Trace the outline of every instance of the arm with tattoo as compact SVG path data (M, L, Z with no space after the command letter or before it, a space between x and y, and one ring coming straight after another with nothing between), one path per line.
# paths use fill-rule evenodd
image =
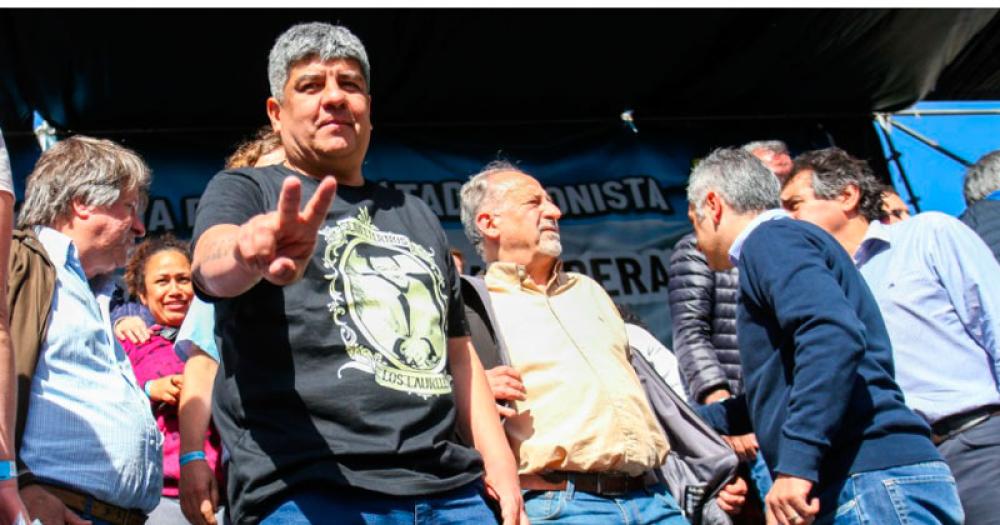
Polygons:
M195 280L203 290L217 297L235 297L249 290L262 278L278 286L285 286L301 278L314 250L317 234L332 203L336 190L336 180L332 177L325 177L310 200L300 210L301 194L301 183L296 177L287 177L283 183L276 210L255 216L241 225L217 224L204 232L195 246L192 269Z

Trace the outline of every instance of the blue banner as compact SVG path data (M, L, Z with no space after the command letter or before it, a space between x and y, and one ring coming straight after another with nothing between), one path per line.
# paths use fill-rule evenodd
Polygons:
M667 293L669 255L675 242L690 230L684 190L692 159L691 150L670 142L616 129L606 132L559 140L556 145L509 147L499 151L493 146L466 143L445 147L426 138L415 144L411 141L386 139L373 144L364 167L365 177L420 197L438 215L452 245L466 255L466 272L477 273L484 265L464 235L460 221L460 186L486 163L499 157L511 161L540 180L563 213L560 223L566 269L587 274L602 284L615 301L626 304L639 315L660 340L669 343L671 331ZM154 164L155 178L145 222L151 232L169 230L185 236L191 229L198 198L209 176L191 170L192 165L175 166L169 161Z
M484 132L482 137L446 132L376 134L364 166L365 177L418 196L438 215L452 245L465 253L467 273L477 273L483 263L465 237L461 226L459 191L462 184L487 163L498 158L508 160L539 179L564 214L560 221L565 268L589 275L603 285L615 301L627 304L662 342L670 344L671 331L667 293L669 255L675 242L691 228L686 216L685 187L695 149L676 139L645 133L636 134L623 126L563 134L559 128L506 134L517 139L497 139L494 134ZM144 221L150 233L170 231L181 237L189 237L200 195L211 176L221 169L226 150L184 149L163 141L151 144L123 142L141 153L153 169L154 179ZM21 159L17 182L22 192L27 159Z

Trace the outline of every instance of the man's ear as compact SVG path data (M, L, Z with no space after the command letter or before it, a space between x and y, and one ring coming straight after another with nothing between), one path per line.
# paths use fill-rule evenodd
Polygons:
M475 222L476 226L483 237L488 239L495 240L499 237L499 229L496 224L495 220L496 216L492 213L483 211L477 214Z
M718 225L721 221L723 209L721 197L714 191L710 190L706 195L704 208L705 208L714 225Z
M266 111L272 126L272 128L276 133L280 133L281 128L279 116L280 118L281 107L280 103L273 97L269 97L266 102Z
M96 207L91 205L85 204L80 199L74 198L71 204L71 210L74 216L75 217L84 220L88 219L93 213Z
M857 185L851 184L847 184L838 197L842 210L846 213L857 211L860 203L861 193Z

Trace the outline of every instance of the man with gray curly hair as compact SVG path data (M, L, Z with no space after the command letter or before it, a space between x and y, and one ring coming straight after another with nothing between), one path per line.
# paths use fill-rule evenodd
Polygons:
M11 251L10 274L10 309L19 375L17 435L20 493L31 516L45 523L79 523L81 519L115 523L140 523L157 504L162 487L162 439L149 408L149 401L112 333L108 308L115 285L111 273L124 265L135 238L145 234L140 215L150 182L150 170L137 154L110 141L77 136L60 141L42 155L27 180L25 197Z
M495 520L484 498L496 499L505 525L517 524L524 512L514 459L503 433L482 366L469 341L454 263L437 217L420 198L366 180L361 171L372 133L369 61L362 42L346 28L322 23L293 25L277 39L270 53L268 71L272 91L266 111L286 153L283 164L225 171L212 178L201 199L194 228L193 275L200 292L215 299L221 358L214 396L216 425L232 457L228 488L233 522L304 523L333 519L341 523L488 523ZM211 520L201 505L184 504L186 489L204 503L209 487L188 484L211 479L199 450L182 450L181 486L184 514L197 523Z
M979 234L991 249L997 261L1000 262L1000 149L983 155L976 163L967 170L964 183L964 194L968 209L958 218Z
M893 380L891 346L875 300L849 257L829 234L807 222L790 220L787 212L778 208L778 181L746 151L721 148L695 166L688 184L689 214L699 245L714 271L739 266L740 296L737 318L745 394L699 408L702 414L720 433L737 436L754 430L775 482L765 498L768 523L803 525L836 517L838 523L884 523L898 520L895 511L921 522L961 524L962 513L948 468L928 437L928 426L905 405L901 391ZM888 494L882 487L889 482L927 481L920 493Z
M1000 362L1000 266L977 234L951 216L936 212L924 212L890 227L880 222L882 188L867 163L835 148L806 152L796 158L795 174L787 183L781 195L784 205L794 216L821 226L839 241L859 269L877 301L891 339L896 378L910 407L931 426L934 441L955 476L968 523L997 524L1000 520L994 508L1000 496L1000 487L982 473L1000 471L1000 416L1000 393L997 379Z

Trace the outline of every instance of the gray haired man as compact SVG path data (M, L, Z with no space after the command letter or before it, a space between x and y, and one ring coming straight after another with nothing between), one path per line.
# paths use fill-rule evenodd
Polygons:
M162 485L162 437L153 418L146 395L136 381L131 364L112 334L108 308L115 285L110 273L123 266L135 238L146 233L139 216L150 181L150 171L137 154L109 141L77 136L62 140L42 155L28 179L25 197L11 251L9 279L11 323L18 368L18 418L17 423L20 494L31 516L46 524L81 523L81 518L115 524L142 523L160 500Z
M756 157L782 182L791 175L793 164L787 145L783 141L777 140L762 140L760 141L755 141L745 144L742 149Z
M497 399L516 403L517 411L507 407L504 428L517 456L521 483L528 495L525 504L529 517L535 522L589 524L686 524L675 500L651 472L665 461L670 446L654 415L637 376L628 359L628 341L624 323L607 293L592 278L561 270L560 211L537 180L513 166L504 162L489 164L462 187L462 221L467 236L488 265L484 279L494 312L495 328L505 342L511 365L491 368L491 386Z
M689 214L699 245L714 271L737 266L741 277L737 319L746 393L701 408L703 416L723 435L754 431L775 482L765 498L769 524L806 525L816 520L841 524L911 522L961 524L962 512L952 475L929 439L929 426L905 405L902 393L894 381L890 341L875 299L848 255L832 236L812 224L790 219L788 213L779 209L779 183L772 174L744 150L721 149L704 158L692 172L688 186ZM894 491L885 487L908 487Z
M972 166L966 172L964 184L964 194L968 209L958 218L975 231L989 246L998 262L1000 262L1000 150L996 150L983 156Z
M485 375L468 338L457 275L442 228L429 208L419 199L365 180L361 170L371 133L368 57L360 40L346 28L319 23L295 25L279 37L271 51L268 67L272 94L267 103L267 113L287 155L284 164L226 171L213 178L201 199L195 224L193 274L202 293L215 298L221 358L214 394L216 424L232 458L228 489L233 522L306 523L335 519L340 523L477 523L495 520L484 501L483 488L499 502L505 525L517 523L523 512L513 455L507 445ZM196 461L186 464L182 469L204 467Z

